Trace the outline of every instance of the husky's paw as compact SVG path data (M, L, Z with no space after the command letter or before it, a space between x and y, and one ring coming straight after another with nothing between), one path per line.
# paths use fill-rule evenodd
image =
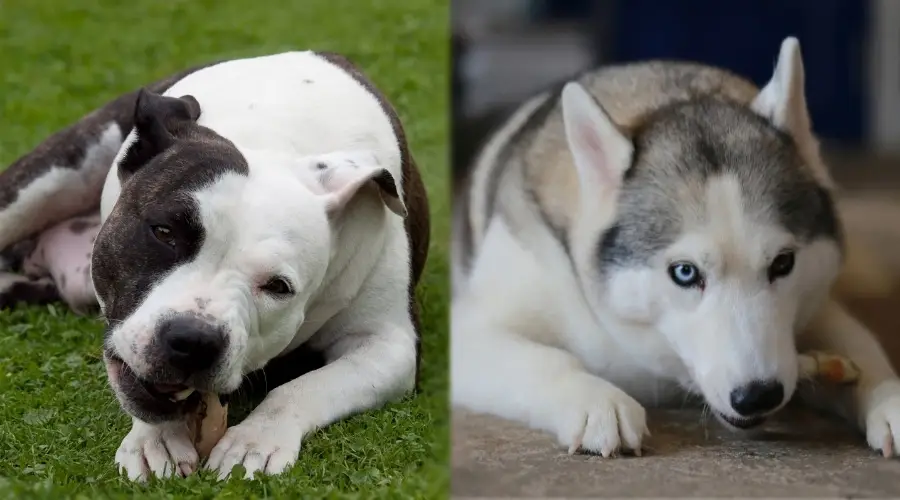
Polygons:
M900 456L900 415L900 380L891 380L882 383L874 389L871 398L870 408L866 416L866 428L867 440L872 449L879 451L887 458Z
M620 450L628 450L640 457L643 437L650 435L646 423L646 412L640 403L620 389L608 382L585 373L570 381L562 394L563 405L559 410L557 422L557 436L561 443L568 446L568 453L573 454L579 449L600 454L604 457L616 456Z
M199 458L184 422L174 422L152 425L136 421L131 430L123 440L115 456L115 461L120 472L124 472L130 480L142 482L148 480L151 474L161 478L176 476L187 477L198 468Z
M267 418L259 418L251 414L244 422L228 429L222 438L213 449L205 468L218 472L219 481L228 478L234 466L241 465L245 468L244 479L252 479L257 471L271 475L279 474L285 471L296 461L301 448L302 434L295 426L277 419Z

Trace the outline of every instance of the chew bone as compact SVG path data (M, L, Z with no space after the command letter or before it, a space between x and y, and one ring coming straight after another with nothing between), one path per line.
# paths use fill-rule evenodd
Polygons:
M847 384L856 382L860 376L860 371L856 364L848 358L833 354L817 351L809 351L798 355L798 360L800 371L800 379L816 379L822 382L833 384Z
M208 458L209 454L224 434L227 428L227 404L223 406L220 402L217 394L211 393L203 393L201 401L196 411L187 417L187 423L196 449L201 460Z

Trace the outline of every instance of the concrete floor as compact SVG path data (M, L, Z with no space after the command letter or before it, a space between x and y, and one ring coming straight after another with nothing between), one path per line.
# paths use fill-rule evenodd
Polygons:
M868 449L864 437L842 422L793 407L785 411L751 434L733 433L723 429L712 417L704 423L699 410L651 411L648 422L653 435L649 442L650 450L642 457L607 459L598 456L568 455L552 436L495 418L454 409L453 422L452 496L457 497L799 497L832 498L869 497L900 498L900 459L889 460ZM853 236L865 239L893 276L900 276L900 163L897 159L864 159L854 157L834 159L831 164L840 184L847 187L849 223ZM900 292L891 296L863 298L850 305L856 315L878 335L896 366L900 366L900 315Z
M866 448L862 437L841 424L806 411L787 410L751 435L729 432L711 418L704 422L697 410L653 411L648 416L652 434L643 457L604 458L591 455L568 455L552 436L492 417L455 411L453 421L452 493L454 498L489 497L756 497L762 498L787 497L841 498L854 497L900 497L900 460L888 460Z

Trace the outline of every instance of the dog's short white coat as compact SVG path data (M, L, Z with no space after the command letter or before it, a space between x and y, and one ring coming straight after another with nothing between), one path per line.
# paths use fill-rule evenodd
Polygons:
M216 385L225 391L237 389L244 374L306 341L325 352L328 365L274 389L242 423L228 429L206 463L224 478L235 464L243 464L249 477L256 472L280 473L298 458L302 438L311 431L404 394L414 386L416 363L416 334L409 313L408 296L410 255L400 205L385 203L367 181L381 167L389 170L403 199L400 148L388 117L374 96L346 72L313 52L295 52L226 62L192 73L164 93L170 96L194 95L203 109L198 122L232 141L249 161L250 175L226 174L196 193L206 238L195 260L176 268L154 285L136 311L112 330L110 341L128 364L139 373L145 363L129 346L143 347L151 339L154 321L167 310L203 312L225 322L230 332L227 366ZM115 457L118 464L132 480L190 472L200 465L183 423L152 425L136 420ZM291 300L276 300L257 290L272 273L289 277L297 293ZM105 221L121 193L115 163L104 186L101 211ZM131 131L120 150L116 164L136 135ZM328 175L319 170L319 163L327 165Z
M833 398L823 402L861 425L871 447L891 456L900 442L900 381L873 335L828 294L828 287L840 269L840 253L834 242L822 241L801 248L793 273L769 287L759 285L759 280L741 278L762 267L782 248L793 243L788 233L778 227L760 225L743 214L738 180L725 174L708 183L706 207L714 223L694 225L667 250L655 269L614 270L605 290L590 279L598 236L615 221L615 200L621 177L630 162L631 145L577 82L565 86L561 97L566 133L581 187L589 194L573 217L569 257L548 239L534 238L526 249L501 216L492 218L463 284L456 285L452 308L451 399L456 406L513 419L550 432L572 452L581 448L609 456L622 448L639 451L648 431L644 406L680 403L686 392L700 393L717 413L736 417L728 398L731 390L754 379L779 379L790 397L797 383L797 347L830 351L847 356L861 366L862 378L848 399ZM791 134L822 185L831 183L810 129L803 88L803 68L796 39L784 40L774 74L750 108ZM676 287L666 275L666 261L699 258L726 277L701 294ZM830 392L818 390L818 400Z

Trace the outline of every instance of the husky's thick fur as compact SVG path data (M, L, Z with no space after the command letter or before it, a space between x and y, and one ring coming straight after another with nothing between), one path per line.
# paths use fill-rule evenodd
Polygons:
M790 37L783 42L773 76L762 89L724 70L691 63L651 62L604 68L527 101L485 145L456 206L452 327L452 401L457 405L517 420L551 432L571 451L581 448L608 456L621 449L639 453L648 431L644 407L681 403L687 393L701 395L725 426L751 428L782 407L798 389L797 349L821 349L845 355L862 367L862 380L845 395L818 389L816 399L861 425L871 447L893 456L900 433L900 381L876 340L830 293L845 260L845 239L834 199L834 184L820 157L805 102L803 68L798 41Z

